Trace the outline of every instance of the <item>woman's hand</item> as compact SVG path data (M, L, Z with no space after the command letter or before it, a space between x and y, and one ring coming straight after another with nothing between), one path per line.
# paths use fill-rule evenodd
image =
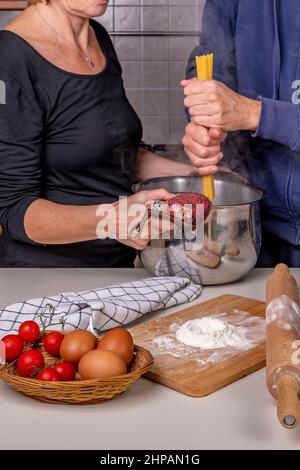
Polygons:
M200 81L196 79L182 81L185 97L184 104L189 110L193 123L208 128L219 128L226 132L245 130L256 130L258 126L261 112L261 105L260 101L247 98L233 91L223 84L213 80L208 80Z
M227 136L221 129L214 128L208 129L200 125L198 125L192 122L186 127L185 134L182 142L186 153L190 160L195 171L202 176L214 174L219 170L217 166L223 157L221 150L221 144Z
M99 239L108 238L113 238L130 247L140 250L144 249L149 242L153 239L160 239L165 232L167 238L171 234L174 227L172 221L158 217L149 217L147 205L152 203L156 200L166 201L175 195L163 189L156 189L158 190L142 191L132 196L121 200L113 204L101 205L98 207L97 214L101 218L97 226L97 235Z

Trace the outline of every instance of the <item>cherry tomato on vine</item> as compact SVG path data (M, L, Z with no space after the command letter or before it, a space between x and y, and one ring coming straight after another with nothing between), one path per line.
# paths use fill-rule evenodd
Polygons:
M72 381L75 379L76 371L75 367L71 364L66 362L60 362L56 364L55 364L53 368L57 371L60 376L60 380L63 381Z
M53 356L59 356L60 354L60 347L63 340L65 336L58 332L51 332L46 335L43 339L44 347L47 352Z
M5 335L2 339L5 345L5 354L6 360L11 361L17 359L22 352L24 347L24 343L22 338L18 335L14 334Z
M44 368L44 358L40 351L33 349L29 349L21 354L18 360L17 365L18 372L21 377L33 377L38 371L40 369Z
M41 370L40 370L37 376L38 381L39 380L46 381L57 381L61 380L59 373L53 368L45 368Z
M39 325L34 321L30 320L22 323L19 328L19 334L23 340L27 343L31 343L36 342L40 335L40 330Z

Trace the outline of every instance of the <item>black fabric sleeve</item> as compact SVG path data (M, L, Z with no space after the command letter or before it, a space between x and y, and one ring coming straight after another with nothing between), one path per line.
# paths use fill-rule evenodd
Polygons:
M27 237L24 227L24 216L27 209L32 202L42 197L41 190L42 175L41 170L41 160L43 128L43 114L35 94L19 83L0 63L0 79L5 85L5 103L0 105L0 223L8 234L15 240L33 244L37 244Z

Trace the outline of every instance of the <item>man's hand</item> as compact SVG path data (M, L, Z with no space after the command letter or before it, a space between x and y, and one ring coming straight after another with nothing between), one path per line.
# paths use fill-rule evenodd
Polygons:
M258 126L261 112L261 102L257 100L253 100L238 94L223 84L213 80L208 80L200 81L196 79L181 81L184 88L185 99L184 104L189 110L193 123L208 128L219 128L226 132L245 130L256 130Z
M184 146L185 151L191 162L194 170L202 176L214 174L218 171L218 165L223 156L221 152L221 143L226 138L226 134L221 130L216 128L208 129L200 125L198 125L192 122L186 127L185 134L182 142Z

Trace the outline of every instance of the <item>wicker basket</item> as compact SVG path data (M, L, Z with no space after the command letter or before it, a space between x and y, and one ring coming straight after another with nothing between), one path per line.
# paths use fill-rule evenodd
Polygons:
M74 381L68 382L48 381L41 381L34 378L24 378L19 376L15 362L10 364L0 365L0 379L5 382L17 391L23 394L47 403L64 404L94 404L113 399L125 392L134 382L151 369L153 362L153 357L148 351L141 347L135 345L133 359L129 366L127 375L104 379L82 380L78 377ZM51 357L41 346L39 349L42 353L45 359L45 367L50 367L62 359ZM68 334L68 332L60 332L64 334Z

